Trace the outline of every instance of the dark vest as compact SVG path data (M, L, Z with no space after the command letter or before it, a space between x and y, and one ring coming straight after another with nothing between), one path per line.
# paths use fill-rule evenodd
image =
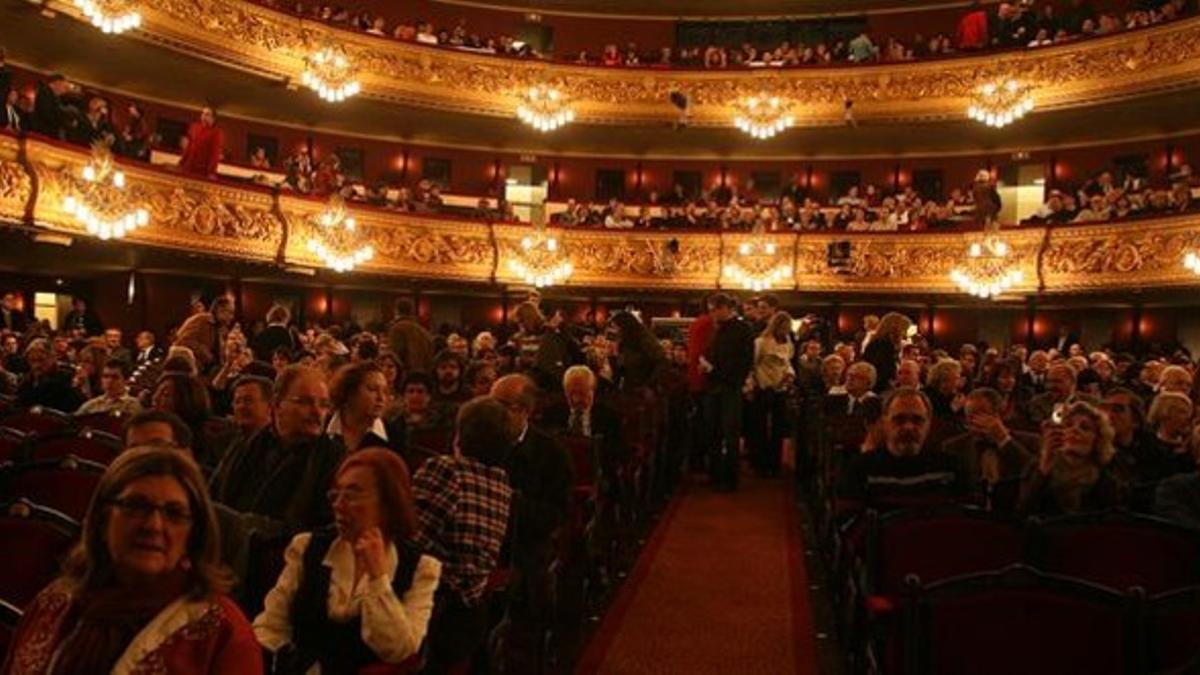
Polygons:
M332 570L321 563L338 534L333 527L314 531L303 559L303 572L290 612L294 643L302 654L299 672L303 672L315 662L320 662L322 675L355 675L361 667L381 661L362 640L361 616L344 623L335 622L329 618L328 599ZM412 585L413 578L421 553L408 542L396 542L398 562L391 587L398 598L402 598Z

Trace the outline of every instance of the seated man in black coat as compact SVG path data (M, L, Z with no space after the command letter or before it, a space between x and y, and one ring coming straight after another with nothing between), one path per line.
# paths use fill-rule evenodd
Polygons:
M1035 459L1040 449L1040 437L1035 434L1008 429L1001 418L1003 399L997 390L981 386L967 394L964 408L967 432L947 440L941 446L942 451L958 459L967 478L975 484L1020 480L1027 464Z
M332 523L332 511L324 495L344 451L340 444L323 432L323 422L331 407L328 388L320 371L299 365L286 368L276 379L272 407L272 423L249 439L240 440L231 447L217 468L211 481L212 495L215 500L237 511L262 515L281 522L293 531L315 528Z
M49 343L44 339L39 338L30 342L24 353L28 371L20 382L17 392L17 405L21 407L43 406L66 412L75 412L85 399L81 392L72 386L72 372L67 368L60 366L54 357Z
M519 494L515 508L514 535L511 541L512 558L518 575L518 591L513 603L521 608L540 605L544 572L553 554L553 534L566 521L573 480L571 460L567 452L554 438L530 425L530 418L536 407L539 392L530 377L515 374L502 377L493 385L491 396L504 405L509 412L516 440L512 453L508 470L511 485Z
M924 393L910 388L897 388L889 394L883 404L883 426L884 448L856 456L843 475L837 491L839 512L846 513L866 507L884 509L946 501L956 501L968 496L973 489L957 458L941 452L924 450L924 446L929 433L932 416L932 407Z

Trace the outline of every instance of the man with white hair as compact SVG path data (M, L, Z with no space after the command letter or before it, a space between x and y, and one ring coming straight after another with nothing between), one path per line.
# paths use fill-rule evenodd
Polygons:
M621 428L620 417L614 409L596 399L597 377L587 365L577 365L566 369L563 378L564 400L556 403L547 408L542 418L546 428L558 432L600 440L602 470L611 476L618 464L625 456L626 445Z

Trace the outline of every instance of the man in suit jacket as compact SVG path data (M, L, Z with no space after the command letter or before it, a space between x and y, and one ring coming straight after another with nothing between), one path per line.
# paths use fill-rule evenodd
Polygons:
M550 561L554 531L566 522L573 479L571 460L565 449L554 438L530 425L530 418L536 406L538 391L532 380L525 375L513 374L497 379L490 395L506 407L517 439L509 461L509 477L511 486L519 493L515 509L515 535L512 540L512 555L519 577L518 604L536 605L542 590L545 570Z
M5 293L0 300L0 328L12 331L19 334L24 332L28 322L27 318L17 307L16 295L12 292Z
M64 140L72 115L71 110L63 104L61 97L71 89L70 84L63 75L55 73L46 81L38 83L33 113L29 121L29 130L57 140Z
M957 458L968 479L977 485L986 480L991 485L1002 480L1019 479L1027 464L1036 457L1040 447L1038 434L1009 430L1002 420L1003 397L996 390L982 386L967 394L964 408L968 432L944 441L940 450Z
M1064 364L1057 364L1048 370L1046 376L1046 388L1044 392L1035 396L1027 403L1026 418L1037 428L1046 420L1051 417L1056 406L1076 400L1083 400L1094 405L1098 405L1098 400L1091 396L1085 394L1081 395L1076 393L1076 376L1074 371L1071 367Z
M143 366L160 360L165 357L165 353L163 349L156 345L156 338L153 332L149 331L140 331L134 340L137 348L137 353L135 359L135 366Z
M600 455L601 471L607 477L611 478L619 466L628 456L628 445L622 432L620 416L614 409L596 400L597 378L588 366L577 365L567 369L563 376L565 399L550 406L543 415L543 424L547 429L595 439L601 439Z
M28 365L28 373L21 379L17 392L17 404L22 407L29 407L37 405L53 408L65 412L75 412L84 401L82 394L72 386L72 374L70 369L59 366L47 341L39 338L31 341L25 350L25 359Z

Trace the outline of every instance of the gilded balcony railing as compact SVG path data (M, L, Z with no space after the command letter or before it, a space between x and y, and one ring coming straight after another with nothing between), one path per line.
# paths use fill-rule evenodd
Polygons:
M197 180L143 164L122 164L130 197L149 209L150 223L110 246L139 244L287 266L319 267L320 263L305 245L314 216L324 210L326 203L248 185ZM1011 290L1014 295L1042 291L1049 293L1179 287L1200 284L1200 280L1182 265L1185 254L1200 245L1200 214L1190 214L1088 226L1026 227L1002 230L1011 258L1023 274L1023 281ZM774 288L841 293L959 293L948 273L963 260L969 242L978 232L912 233L771 233L780 261L789 261L794 275ZM369 208L351 208L361 236L375 248L376 256L358 269L364 273L471 282L521 284L508 270L507 261L519 248L528 226L419 216ZM622 289L712 289L719 285L723 266L748 234L737 232L662 232L561 229L555 232L575 268L568 285ZM30 230L85 237L87 232L61 207L71 176L77 174L90 155L81 148L0 134L0 221ZM828 265L829 244L849 241L849 258L840 270Z

